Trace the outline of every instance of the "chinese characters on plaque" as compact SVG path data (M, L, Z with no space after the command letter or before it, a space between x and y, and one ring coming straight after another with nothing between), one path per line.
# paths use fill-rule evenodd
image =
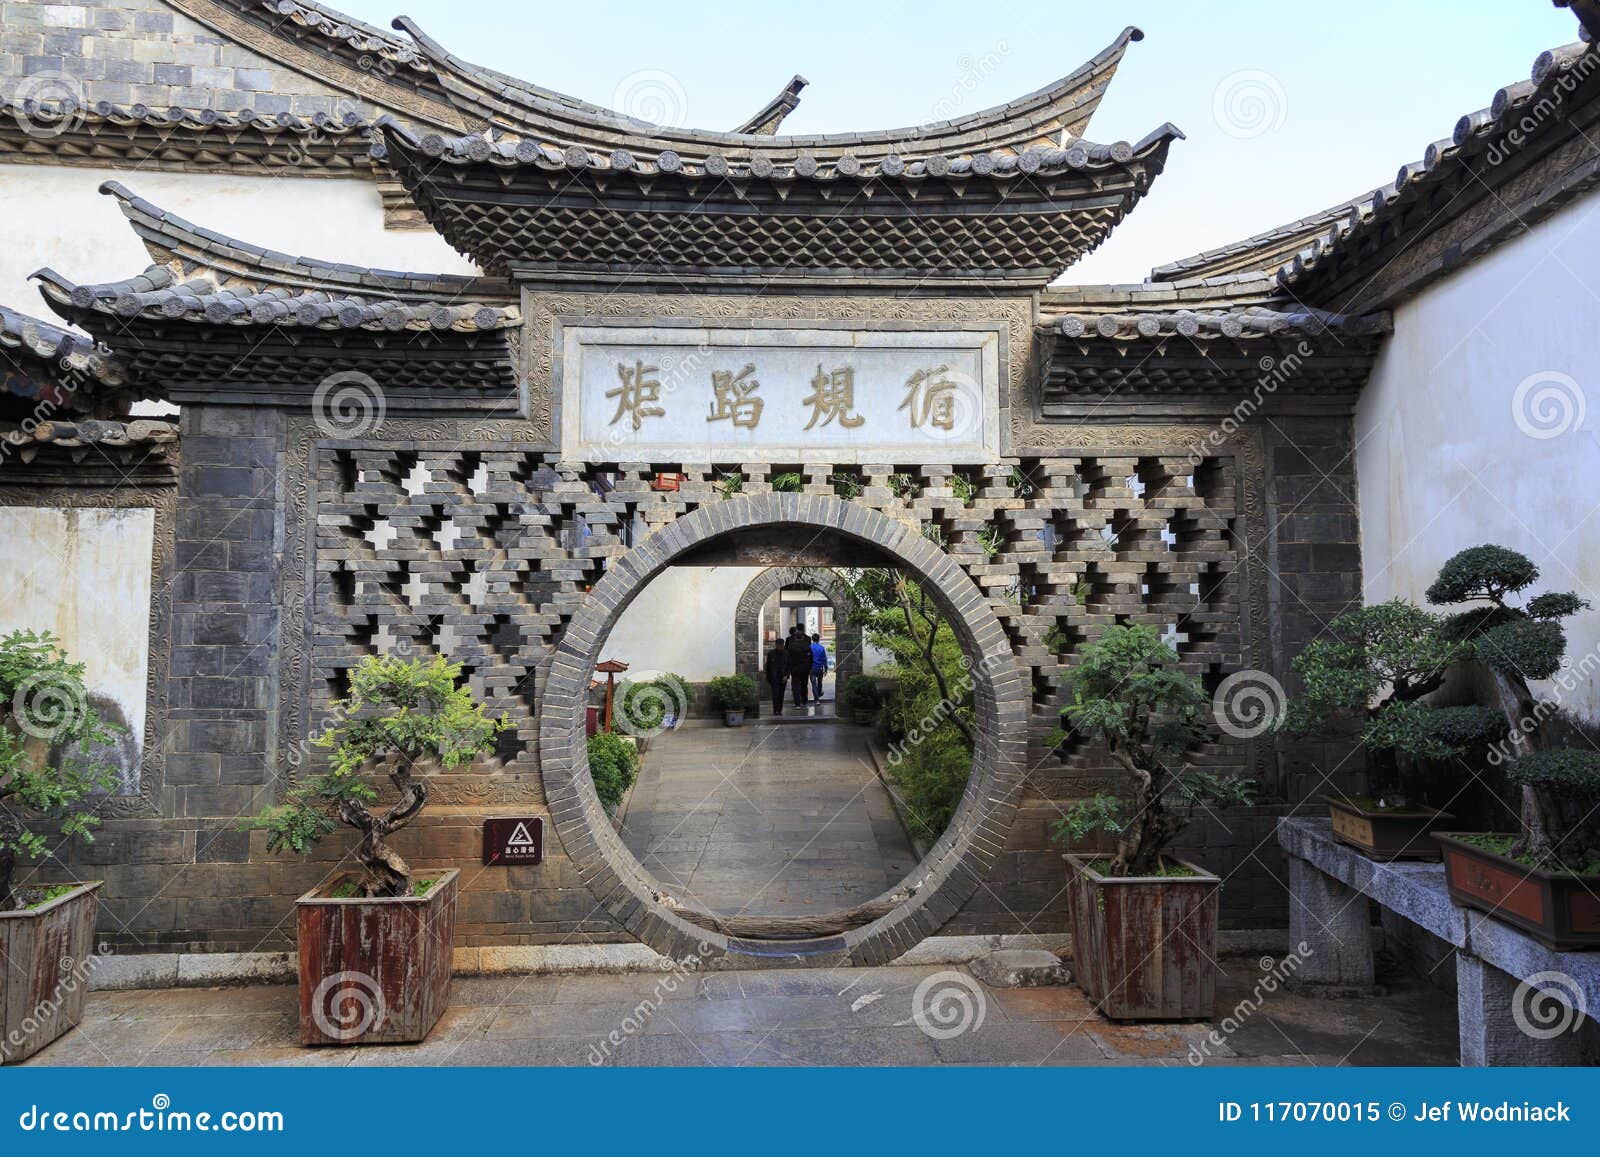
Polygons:
M604 462L832 461L837 462L986 462L999 452L1002 416L1000 363L1004 337L995 329L913 330L844 328L609 324L564 328L552 384L558 390L561 450L572 461Z
M931 428L948 432L956 428L955 399L960 384L950 379L947 365L916 369L904 383L904 398L896 410L906 412L911 430ZM755 363L746 363L739 371L717 370L709 372L710 412L706 422L728 421L735 427L758 430L765 405ZM855 411L855 368L849 365L826 367L820 362L810 382L811 392L799 403L810 410L804 430L835 423L847 430L864 426L866 418ZM646 418L667 416L661 403L660 367L636 358L630 364L619 362L614 366L620 383L604 395L617 403L608 424L614 426L625 419L637 431Z

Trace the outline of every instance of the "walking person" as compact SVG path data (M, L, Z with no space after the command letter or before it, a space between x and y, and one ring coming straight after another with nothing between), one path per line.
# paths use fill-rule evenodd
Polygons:
M810 642L801 626L793 626L785 643L786 667L792 686L794 704L799 707L808 706L807 687L812 661Z
M822 700L822 681L829 668L829 661L826 647L822 644L820 633L812 633L811 638L811 648L812 664L810 674L813 701L820 704Z
M770 648L766 655L764 669L771 696L774 717L782 715L785 684L787 678L788 662L784 643L775 633Z

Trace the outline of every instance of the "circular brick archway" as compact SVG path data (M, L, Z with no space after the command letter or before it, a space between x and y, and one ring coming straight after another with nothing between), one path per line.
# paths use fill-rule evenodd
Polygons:
M772 567L755 576L746 588L737 605L734 621L735 670L754 679L759 687L766 685L762 669L765 645L761 637L760 619L764 606L773 595L789 587L804 586L819 591L832 603L835 619L835 700L841 700L844 686L850 677L861 673L863 660L861 629L850 613L846 585L840 577L829 570L814 568Z
M540 715L539 752L549 815L563 847L599 903L629 932L670 959L751 966L878 964L893 959L936 930L973 894L1006 841L1023 775L1029 699L1026 683L1001 625L968 575L915 527L829 496L771 494L728 499L704 506L656 532L613 563L567 627L551 661ZM918 576L943 608L971 665L978 732L972 772L961 802L945 833L896 890L915 893L880 919L847 933L810 940L754 941L725 937L684 919L658 900L658 884L624 845L596 795L589 771L584 734L586 691L605 638L633 598L678 556L719 538L757 527L790 527L812 535L832 533L870 545Z

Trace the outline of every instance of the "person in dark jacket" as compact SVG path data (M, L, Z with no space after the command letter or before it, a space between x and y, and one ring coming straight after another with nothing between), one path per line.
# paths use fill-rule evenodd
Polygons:
M787 672L787 655L783 641L774 635L770 650L766 654L764 670L771 694L774 716L781 716Z
M812 657L810 641L800 626L794 626L785 643L787 673L792 683L794 704L803 707L808 705L807 686L812 665Z

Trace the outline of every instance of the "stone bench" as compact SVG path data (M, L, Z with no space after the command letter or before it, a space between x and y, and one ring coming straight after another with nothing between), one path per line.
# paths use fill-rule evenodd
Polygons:
M1581 1015L1600 1008L1600 953L1560 953L1479 912L1454 905L1448 895L1442 863L1376 862L1335 841L1328 819L1281 818L1277 839L1288 856L1290 879L1290 948L1306 943L1309 951L1294 975L1299 982L1368 987L1375 979L1367 898L1451 945L1455 954L1461 1065L1584 1065L1584 1032L1566 1031L1550 1036L1523 1031L1513 1014L1519 1000L1525 1010L1529 1003L1518 987L1539 974L1559 973L1567 980L1538 987Z

